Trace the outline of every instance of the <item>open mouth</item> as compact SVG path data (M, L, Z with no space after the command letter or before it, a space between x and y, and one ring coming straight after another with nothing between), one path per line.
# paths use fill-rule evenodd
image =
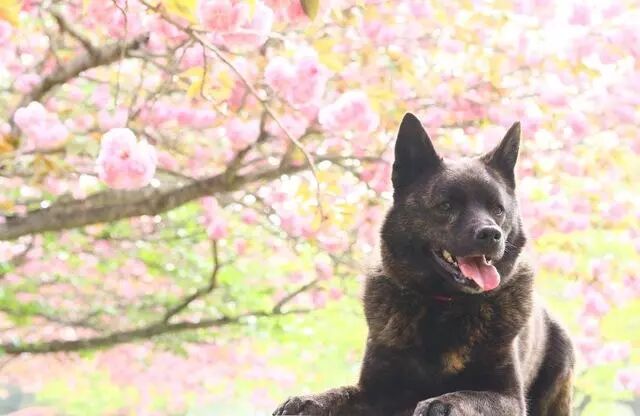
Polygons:
M486 291L494 289L500 284L500 276L497 270L493 264L493 258L484 255L474 256L454 256L448 250L434 250L433 254L437 262L444 270L450 274L456 283L475 289Z

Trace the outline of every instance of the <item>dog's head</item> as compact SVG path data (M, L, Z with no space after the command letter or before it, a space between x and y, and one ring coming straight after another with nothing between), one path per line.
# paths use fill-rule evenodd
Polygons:
M429 137L418 119L410 112L402 119L397 138L392 177L394 192L394 203L388 214L382 229L382 259L385 272L393 278L402 279L406 284L438 293L478 293L496 289L510 279L515 264L525 242L515 195L515 177L514 170L518 154L520 138L520 124L515 123L492 152L477 157L446 161L437 154Z

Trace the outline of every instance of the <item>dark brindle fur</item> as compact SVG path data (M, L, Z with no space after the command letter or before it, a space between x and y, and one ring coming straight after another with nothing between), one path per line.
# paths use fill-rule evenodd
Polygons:
M526 241L516 203L514 170L519 148L520 126L516 123L493 151L483 156L452 161L440 159L417 117L407 113L401 124L396 145L393 170L394 202L381 229L382 263L378 270L370 275L365 288L364 306L369 332L366 350L358 384L331 390L321 394L289 398L273 414L345 415L508 416L566 416L571 414L571 378L574 359L570 339L533 296L533 272L520 255ZM456 279L438 254L444 248L460 261L468 256L483 260L500 275L499 285L486 290L470 279Z

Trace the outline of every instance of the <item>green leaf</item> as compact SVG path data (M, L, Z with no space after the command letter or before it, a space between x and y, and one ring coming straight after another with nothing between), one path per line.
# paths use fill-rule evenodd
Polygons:
M634 414L633 410L628 406L621 404L613 402L595 402L590 404L589 404L582 414L585 416L598 416L605 415L628 416L633 416Z
M602 336L608 340L626 340L636 344L640 344L640 323L635 319L629 319L627 318L640 315L640 300L635 300L611 310L608 314L603 317L601 321L601 328Z
M317 15L319 8L319 0L300 0L304 12L309 18L313 20Z

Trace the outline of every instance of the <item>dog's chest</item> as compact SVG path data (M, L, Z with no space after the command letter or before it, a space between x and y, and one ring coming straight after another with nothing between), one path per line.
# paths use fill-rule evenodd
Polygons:
M442 376L461 374L479 354L483 355L497 330L494 320L494 309L489 305L478 305L466 310L461 310L452 311L444 309L435 310L430 307L424 314L418 325L419 330L415 333L415 340L417 349L422 355L426 365L430 367L436 367ZM441 309L447 306L440 306Z

